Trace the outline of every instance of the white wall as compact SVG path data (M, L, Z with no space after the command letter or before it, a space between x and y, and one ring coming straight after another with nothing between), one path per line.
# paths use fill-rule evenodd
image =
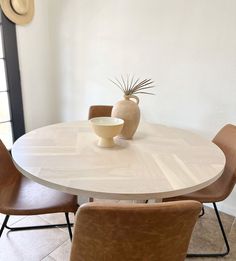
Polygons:
M36 11L34 19L31 24L24 26L17 26L17 31L18 49L21 75L22 89L25 120L26 128L28 131L41 126L57 121L57 115L58 105L57 101L54 97L57 92L57 87L54 80L56 77L54 74L54 61L52 53L53 40L51 30L51 16L48 0L41 0L39 1L35 1Z
M236 124L236 33L236 0L231 0L85 0L35 0L36 8L36 14L32 23L24 27L17 26L17 31L25 113L27 130L55 122L82 119L87 118L87 112L89 104L113 104L123 96L107 79L116 76L129 73L143 78L150 77L159 85L156 89L156 96L140 96L140 104L143 119L154 122L190 129L203 135L207 138L212 138L217 131L226 123ZM223 203L222 209L236 215L236 207L234 203L236 196L236 190L230 198Z

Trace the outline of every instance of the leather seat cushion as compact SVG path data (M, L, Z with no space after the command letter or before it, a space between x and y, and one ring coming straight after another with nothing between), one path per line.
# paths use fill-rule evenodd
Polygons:
M1 186L0 193L0 212L5 214L12 215L32 215L52 213L61 212L73 212L75 213L78 207L77 204L77 197L73 195L67 194L44 186L34 182L27 178L21 175L16 175L12 181L7 184L5 182L4 186Z

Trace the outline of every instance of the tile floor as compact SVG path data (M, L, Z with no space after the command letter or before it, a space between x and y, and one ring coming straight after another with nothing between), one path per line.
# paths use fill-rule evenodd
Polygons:
M41 260L46 261L64 261L69 260L69 256L71 244L68 233L67 228L57 228L53 229L45 229L47 230L7 232L7 228L0 239L0 261L37 261ZM221 234L219 233L218 226L213 210L209 208L206 208L206 214L201 218L199 220L195 228L190 244L189 251L194 252L206 251L210 249L214 251L221 251L223 248L223 242L221 238ZM236 261L236 219L229 215L222 213L221 214L231 246L231 251L230 255L224 258L192 258L187 260L201 261L206 260L210 261L214 260L221 261L225 260L232 261ZM9 225L21 226L28 225L61 223L65 222L63 214L51 214L49 215L43 215L27 217L11 217L9 220ZM3 221L4 215L0 214L0 226ZM73 222L73 214L69 217Z

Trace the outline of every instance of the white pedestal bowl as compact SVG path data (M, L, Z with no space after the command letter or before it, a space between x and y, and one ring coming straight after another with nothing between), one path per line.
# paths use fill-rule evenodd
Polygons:
M99 138L98 142L98 146L101 147L110 148L114 146L115 144L113 138L118 135L121 131L123 127L125 121L119 118L111 117L96 117L89 120L94 131Z

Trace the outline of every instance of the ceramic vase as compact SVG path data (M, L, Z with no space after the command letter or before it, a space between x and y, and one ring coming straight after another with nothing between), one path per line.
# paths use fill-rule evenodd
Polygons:
M134 95L125 95L123 100L120 101L116 103L113 107L111 116L114 117L120 118L124 120L124 125L119 137L125 139L132 139L132 138L134 134L137 129L140 119L140 110L138 105L139 101L138 97Z

